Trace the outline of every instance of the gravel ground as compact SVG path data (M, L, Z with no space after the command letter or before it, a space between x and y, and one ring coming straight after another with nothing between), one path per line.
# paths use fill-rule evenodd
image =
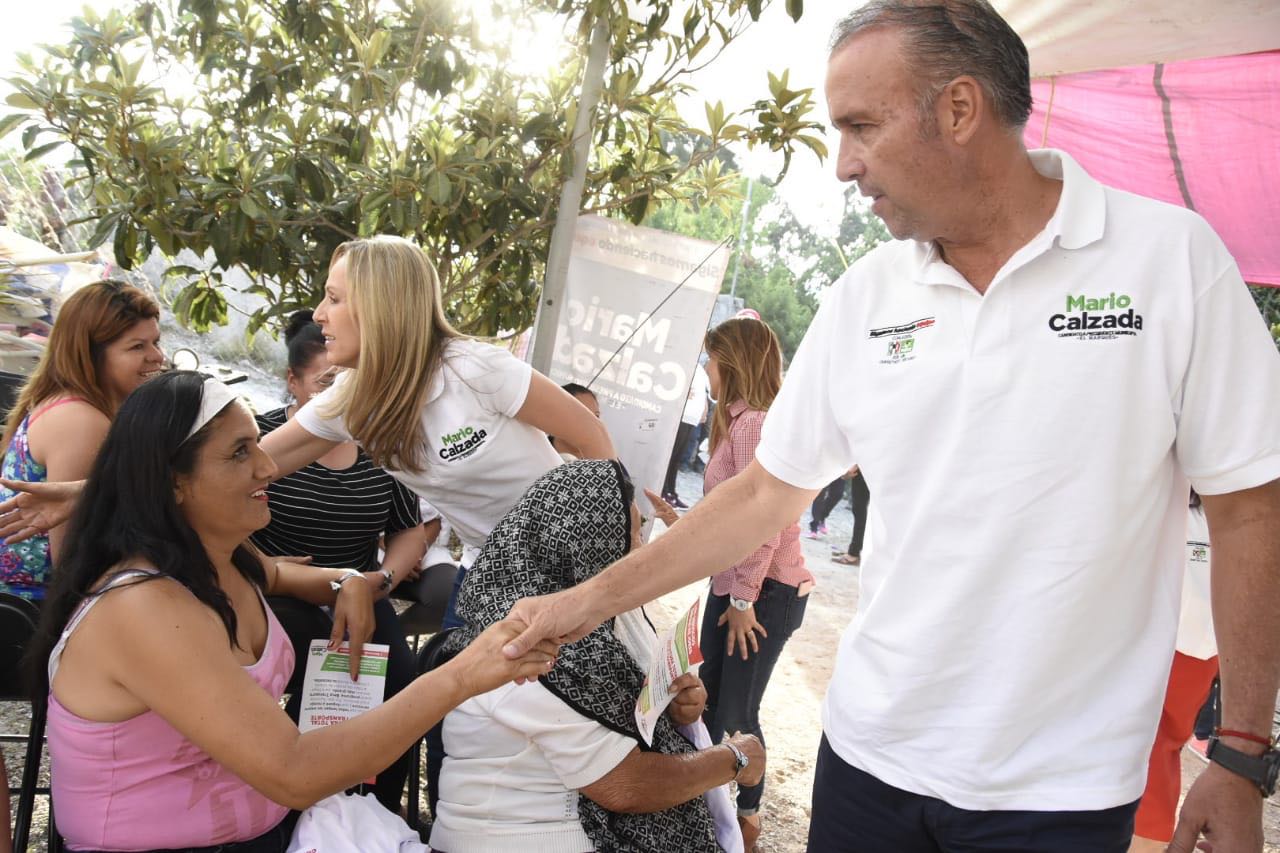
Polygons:
M802 539L806 560L818 583L807 608L805 622L789 642L776 669L761 710L769 748L769 761L760 846L765 853L797 853L804 850L808 823L814 758L821 732L820 706L831 672L837 643L856 607L858 591L857 571L830 562L831 546L846 547L852 530L851 511L846 499L831 513L825 540ZM658 628L675 620L706 588L701 582L669 594L648 609ZM27 705L0 701L0 732L26 732L29 716ZM1269 799L1264 811L1266 853L1280 853L1280 800ZM28 851L45 851L44 830L47 824L47 800L38 797L33 832L36 839ZM682 471L678 483L681 496L690 504L701 495L701 477ZM1206 766L1203 760L1189 750L1183 750L1184 790ZM11 779L17 781L21 766L22 746L4 746L4 752Z

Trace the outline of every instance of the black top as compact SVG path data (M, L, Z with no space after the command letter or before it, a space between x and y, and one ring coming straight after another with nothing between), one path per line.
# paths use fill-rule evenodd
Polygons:
M253 534L250 540L268 556L312 556L314 565L331 568L349 567L369 572L377 568L379 534L391 534L422 523L417 496L376 465L361 451L352 467L338 470L313 463L270 484L267 489L271 518L269 525ZM286 423L286 410L282 408L256 416L263 436Z

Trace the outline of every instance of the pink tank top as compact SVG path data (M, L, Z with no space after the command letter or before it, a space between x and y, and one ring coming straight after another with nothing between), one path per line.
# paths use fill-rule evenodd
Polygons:
M53 796L57 810L58 827L70 849L122 851L210 846L255 838L280 823L289 809L271 801L214 760L151 710L122 722L100 722L83 719L63 707L50 692L47 723ZM268 622L268 637L260 660L244 669L274 700L280 700L293 668L294 656L289 639L264 600L263 605ZM65 642L100 596L88 599L72 617L49 658L49 676L51 685ZM105 588L150 572L128 570L112 579Z

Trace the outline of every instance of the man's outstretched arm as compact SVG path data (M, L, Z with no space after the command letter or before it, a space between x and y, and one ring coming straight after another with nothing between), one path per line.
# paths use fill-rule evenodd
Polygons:
M505 647L505 654L515 659L545 637L567 642L583 637L607 618L637 607L701 578L710 576L740 561L784 527L796 521L816 494L816 490L797 488L779 480L754 461L742 473L722 483L691 510L682 521L654 542L625 557L588 582L554 595L523 599L512 608L511 616L524 622L529 628Z

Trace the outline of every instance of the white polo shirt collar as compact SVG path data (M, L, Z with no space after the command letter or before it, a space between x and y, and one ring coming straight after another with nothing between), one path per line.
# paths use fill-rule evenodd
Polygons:
M1055 240L1061 248L1069 250L1081 249L1102 238L1105 229L1106 204L1103 186L1086 173L1071 156L1057 149L1039 149L1028 152L1032 165L1040 174L1064 182L1056 210L1040 233L1014 255L997 276L996 281L1050 248ZM973 289L963 276L944 260L936 242L913 242L917 262L914 283L925 285L947 285Z

